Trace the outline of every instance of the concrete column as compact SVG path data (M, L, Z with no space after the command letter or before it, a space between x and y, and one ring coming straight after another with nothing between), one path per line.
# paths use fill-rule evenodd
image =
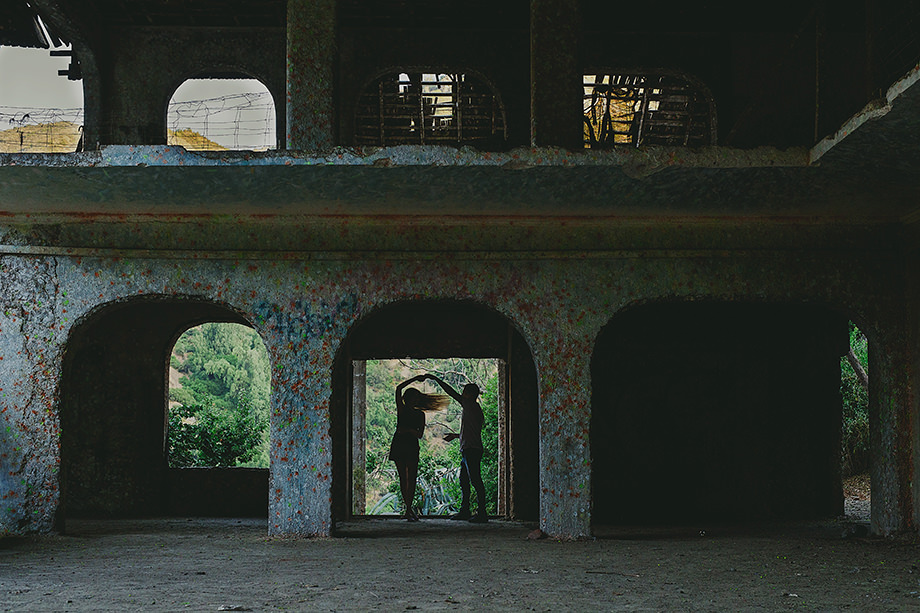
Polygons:
M288 149L317 151L329 149L335 144L334 125L334 68L336 40L336 0L287 0L287 96L286 117Z
M869 372L870 383L869 389L870 433L872 460L870 468L871 486L871 529L874 534L887 535L908 529L913 515L913 498L917 495L912 476L915 461L913 455L917 440L916 417L912 410L914 402L911 398L912 363L909 357L913 352L908 350L906 328L897 316L885 321L885 330L874 339L870 337Z
M0 311L0 536L47 532L55 527L60 499L60 422L56 398L59 387L62 350L61 344L66 332L60 322L61 303L54 276L54 261L46 260L5 257L3 266L4 284L3 307Z
M578 50L581 24L578 0L531 0L531 141L534 146L559 146L574 150L583 148L582 76Z
M920 395L916 390L920 389L920 309L920 253L915 251L907 255L907 266L906 301L909 333L907 342L908 346L908 362L910 370L910 392L908 398L908 408L910 429L911 475L920 475ZM910 481L911 486L910 495L912 506L911 520L914 531L920 530L920 480L914 477Z
M330 399L331 389L329 374L332 358L325 343L312 332L309 321L313 313L297 312L298 304L289 312L277 305L265 305L257 310L257 321L262 321L272 365L272 390L270 430L269 533L273 535L329 536L332 529L331 493L332 469L332 442L330 436Z
M366 371L366 360L353 361L352 392L352 422L351 426L352 446L352 513L356 515L364 515L366 511Z
M591 459L589 434L590 422L590 362L592 351L591 339L576 337L561 338L539 352L540 397L540 528L548 534L562 538L583 538L590 535L590 507Z

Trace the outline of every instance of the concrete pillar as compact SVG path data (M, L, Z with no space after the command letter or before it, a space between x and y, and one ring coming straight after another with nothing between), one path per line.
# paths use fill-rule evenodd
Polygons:
M49 260L5 257L3 266L4 284L3 307L0 311L0 538L4 535L48 532L55 527L60 499L60 424L56 396L59 386L62 349L61 344L66 332L63 325L59 326L60 300L53 275L54 263Z
M364 515L366 511L366 373L366 360L353 361L352 392L352 421L351 425L352 447L352 513L356 515Z
M910 392L908 398L908 406L910 430L911 472L913 476L920 475L920 396L917 392L920 388L920 252L915 251L907 255L907 312L909 333L908 338L908 362L910 370ZM912 505L911 513L912 529L920 531L920 478L911 478L910 498Z
M288 149L316 151L329 149L335 144L334 127L334 68L336 40L336 0L287 0L287 96L286 117Z
M531 141L533 146L559 146L575 150L583 148L582 76L578 50L581 24L578 0L531 0Z
M904 325L897 316L885 320L885 330L874 339L870 337L869 376L870 435L872 459L870 467L871 487L871 529L874 534L887 535L909 529L913 514L913 496L916 489L911 478L914 461L912 457L917 437L915 426L916 416L912 415L911 388L912 372Z
M272 366L272 391L270 427L269 530L270 535L330 536L332 528L331 495L332 467L332 441L330 435L330 372L332 360L327 344L313 334L310 325L312 314L297 313L298 304L289 312L277 305L265 304L258 309L256 320L262 322Z
M590 508L591 458L589 437L591 384L590 377L590 364L592 345L589 339L574 337L560 339L539 352L538 369L540 374L540 527L547 534L564 538L583 538L590 535Z

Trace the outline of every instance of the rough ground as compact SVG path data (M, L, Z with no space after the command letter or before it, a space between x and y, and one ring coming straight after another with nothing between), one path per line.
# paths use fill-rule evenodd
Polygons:
M666 528L596 528L597 540L578 542L527 539L531 527L509 521L478 525L430 518L414 525L394 519L374 519L340 524L337 539L268 538L264 519L69 520L66 535L0 539L0 609L7 611L159 611L280 610L360 611L364 610L709 611L855 610L884 611L920 610L920 548L917 537L883 539L860 536L869 514L869 480L858 477L844 483L847 517L833 521L750 526L690 526Z
M364 611L376 610L695 611L834 611L843 610L899 611L920 609L920 549L915 538L880 539L850 536L847 521L739 527L700 526L671 528L603 530L601 539L579 542L529 539L526 525L495 521L485 526L431 519L412 525L398 520L377 519L343 524L338 539L267 538L265 519L158 519L109 521L69 520L66 535L0 539L0 609L7 611L164 611L273 610Z

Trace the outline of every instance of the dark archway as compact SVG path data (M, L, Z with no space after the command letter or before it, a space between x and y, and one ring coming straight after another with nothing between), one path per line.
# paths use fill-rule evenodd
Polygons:
M166 406L169 355L178 336L188 328L207 322L228 322L250 325L242 316L225 306L200 300L162 297L134 299L105 305L75 326L64 353L60 396L62 491L59 525L65 517L118 517L171 515L267 515L267 472L213 470L197 477L168 470L165 452Z
M840 515L843 508L840 469L841 400L840 395L840 356L847 354L847 318L822 307L734 303L663 303L634 308L614 317L598 336L592 362L592 480L594 525L625 523L678 523L701 520L800 519Z
M392 304L376 310L354 326L337 354L333 370L333 387L331 411L333 448L333 516L336 521L351 517L350 485L351 457L351 403L353 379L353 361L410 356L430 358L498 358L506 363L504 387L508 423L505 492L507 503L504 515L514 519L535 520L539 513L539 482L538 397L536 371L529 347L523 337L504 316L479 304L462 301L425 301Z

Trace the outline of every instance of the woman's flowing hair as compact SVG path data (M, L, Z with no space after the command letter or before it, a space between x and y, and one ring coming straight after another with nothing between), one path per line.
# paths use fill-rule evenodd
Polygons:
M430 394L422 392L415 388L410 387L403 392L403 400L406 405L426 411L439 411L447 408L450 403L450 397L443 394Z

